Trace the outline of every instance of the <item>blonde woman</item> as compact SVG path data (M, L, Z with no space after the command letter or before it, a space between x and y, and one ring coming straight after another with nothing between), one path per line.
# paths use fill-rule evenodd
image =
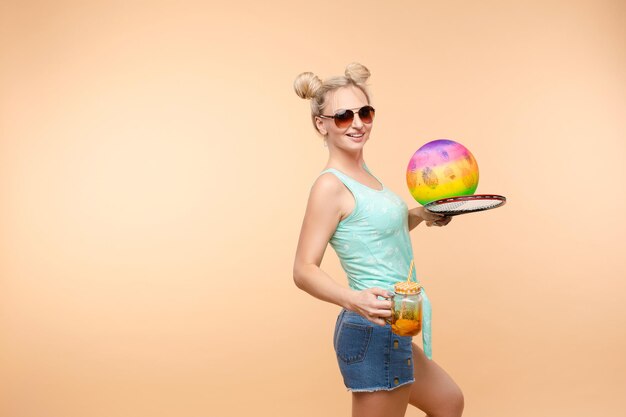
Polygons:
M293 275L296 286L319 299L342 307L336 322L333 343L342 377L348 390L352 392L352 416L357 417L403 417L409 403L432 417L457 417L462 415L464 402L461 390L446 372L429 358L429 338L424 338L425 353L409 336L396 336L385 320L391 316L391 301L387 300L395 283L405 279L413 256L409 231L423 222L428 226L446 226L452 218L430 213L419 207L410 210L401 198L386 187L368 168L364 160L364 149L373 127L375 113L366 84L370 74L367 68L355 62L346 68L345 75L322 80L310 72L301 73L293 84L298 97L311 100L311 116L315 130L322 136L329 153L327 165L311 187L294 261ZM340 285L319 267L328 244L334 248L348 277L349 289Z

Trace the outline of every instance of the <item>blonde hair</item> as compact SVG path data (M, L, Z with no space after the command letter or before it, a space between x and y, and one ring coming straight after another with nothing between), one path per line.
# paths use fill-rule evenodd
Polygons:
M359 63L353 62L346 67L344 76L335 76L323 81L317 76L311 72L304 72L298 75L294 82L294 89L297 95L302 98L311 100L311 117L315 130L319 133L315 120L316 116L322 115L322 109L326 106L327 93L342 87L353 86L358 88L364 93L369 105L370 103L370 94L365 83L370 78L370 72L366 67Z

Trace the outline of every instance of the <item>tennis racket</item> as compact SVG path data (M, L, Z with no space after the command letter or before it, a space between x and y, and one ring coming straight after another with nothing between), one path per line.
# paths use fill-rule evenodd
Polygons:
M446 216L453 216L481 211L483 211L500 207L505 204L506 200L505 196L495 195L478 194L478 195L463 196L446 198L434 201L429 203L424 206L425 209L433 213L442 214Z

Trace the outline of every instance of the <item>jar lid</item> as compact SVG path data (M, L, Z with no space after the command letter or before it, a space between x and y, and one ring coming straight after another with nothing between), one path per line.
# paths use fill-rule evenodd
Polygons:
M395 284L395 292L399 294L417 294L421 291L422 287L418 283L409 281L404 281Z

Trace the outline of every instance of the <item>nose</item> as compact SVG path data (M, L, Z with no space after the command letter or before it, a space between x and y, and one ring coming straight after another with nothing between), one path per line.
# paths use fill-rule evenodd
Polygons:
M356 129L361 129L363 126L363 122L362 122L358 113L358 112L354 114L353 122L352 123L352 127Z

